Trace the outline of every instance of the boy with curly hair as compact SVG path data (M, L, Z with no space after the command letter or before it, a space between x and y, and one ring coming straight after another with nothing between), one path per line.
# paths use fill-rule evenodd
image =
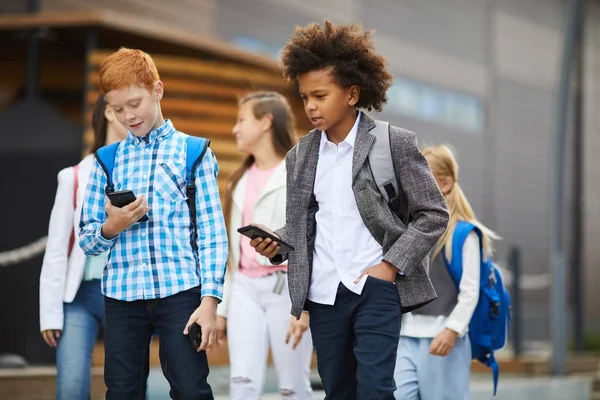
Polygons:
M359 109L380 111L387 100L386 92L394 79L386 70L386 59L375 52L370 32L363 32L358 25L335 25L327 20L323 26L316 24L297 28L294 36L282 51L283 77L297 82L306 113L315 128L287 154L287 204L286 225L273 233L296 248L290 253L278 254L280 244L267 238L256 238L251 243L259 253L278 263L288 259L289 288L292 304L291 314L297 317L308 311L319 371L328 400L343 399L394 399L394 371L400 327L401 312L409 312L435 299L436 295L428 276L428 254L445 230L449 218L446 205L425 159L418 149L414 133L390 125L389 134L394 168L403 200L397 217L378 190L367 158L376 137L371 133L376 123Z

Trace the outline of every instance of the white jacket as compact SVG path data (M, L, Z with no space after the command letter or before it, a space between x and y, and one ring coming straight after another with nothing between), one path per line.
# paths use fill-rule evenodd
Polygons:
M282 161L276 168L260 195L253 210L253 223L260 223L274 230L285 225L286 191L286 174L285 161ZM242 226L242 217L244 208L247 178L247 171L239 181L234 191L229 229L230 256L224 286L224 293L223 298L217 309L217 314L222 317L227 317L229 301L231 291L234 272L239 270L240 254L240 234L236 230ZM271 266L269 259L256 253L257 260L262 265Z
M94 163L94 155L88 155L79 164L78 176L77 205L75 211L73 206L74 188L74 172L73 167L65 168L58 173L58 185L54 204L49 221L48 238L40 278L40 330L58 329L62 330L64 321L63 308L63 302L69 303L73 301L82 281L86 262L86 257L78 245L79 237L79 224L81 212L81 206L85 192L89 175ZM75 231L75 241L70 257L68 256L70 236L73 230Z

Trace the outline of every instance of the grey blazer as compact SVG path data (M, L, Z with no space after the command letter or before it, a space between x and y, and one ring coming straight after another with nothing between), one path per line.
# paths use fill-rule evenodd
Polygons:
M396 282L402 312L409 312L434 300L437 296L428 275L428 254L445 230L448 222L448 213L445 201L432 175L426 159L418 149L415 133L390 125L390 143L395 173L403 192L405 200L402 209L403 220L394 214L381 195L376 185L367 158L375 137L370 132L375 126L375 122L363 113L359 125L354 148L352 169L353 179L352 187L360 214L365 225L377 242L382 245L384 253L383 259L398 268ZM299 147L297 157L295 147L286 155L287 183L286 225L275 231L282 239L295 247L294 251L271 259L274 264L288 260L288 274L289 290L292 303L291 314L299 318L305 306L311 278L314 241L316 229L315 215L318 209L313 190L319 155L320 131L313 130L295 145ZM402 220L411 222L405 224Z

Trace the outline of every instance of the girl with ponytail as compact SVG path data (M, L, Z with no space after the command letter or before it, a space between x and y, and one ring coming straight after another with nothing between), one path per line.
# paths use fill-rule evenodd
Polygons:
M467 333L470 320L478 301L481 257L479 238L475 232L470 232L462 249L462 254L452 254L452 242L454 230L459 221L470 222L481 230L484 258L492 253L492 240L496 240L500 237L478 221L469 202L459 184L459 168L456 160L449 147L442 145L423 149L423 153L427 160L437 183L446 201L449 212L449 222L446 230L432 251L429 275L438 295L437 299L425 306L403 316L395 373L396 388L395 399L406 399L437 400L442 399L465 400L470 398L469 390L471 358L471 347ZM452 279L445 263L451 261L453 257L462 257L463 272L458 289Z

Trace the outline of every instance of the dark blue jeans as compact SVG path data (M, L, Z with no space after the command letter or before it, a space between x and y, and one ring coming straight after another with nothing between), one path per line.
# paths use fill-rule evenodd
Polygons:
M336 300L333 306L309 302L310 327L317 356L318 369L326 394L326 400L394 400L395 383L394 374L401 319L398 295L395 284L368 276L362 295L357 295L346 288L343 284L339 285Z
M171 387L170 397L177 400L212 400L213 396L211 388L207 381L209 370L206 352L195 352L188 337L183 335L185 325L193 311L200 305L201 295L200 286L162 299L144 300L129 302L117 300L105 297L105 381L107 388L106 400L130 400L145 399L145 391L149 368L149 346L152 333L156 329L160 338L160 346L159 355L163 372Z

